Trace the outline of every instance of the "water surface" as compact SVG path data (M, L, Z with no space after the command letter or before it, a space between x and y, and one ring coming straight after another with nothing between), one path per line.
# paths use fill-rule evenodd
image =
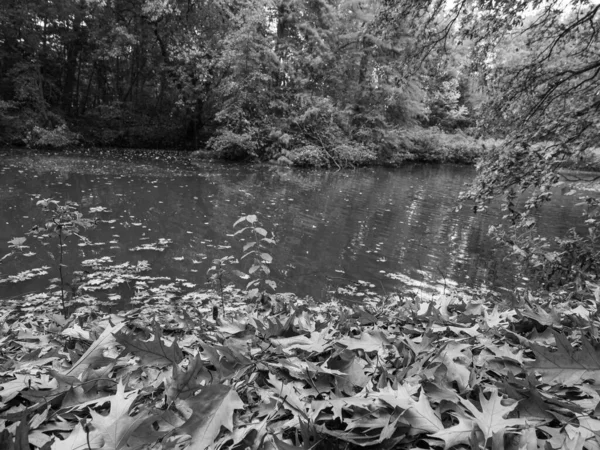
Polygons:
M44 215L35 202L41 198L78 201L84 214L107 220L86 235L99 245L78 247L75 255L70 253L68 264L74 268L82 260L111 254L116 262L147 260L153 268L151 274L183 278L200 285L206 282L206 272L212 258L230 255L241 257L243 242L232 236L234 222L242 215L257 214L266 229L274 233L278 244L271 250L273 275L281 290L324 299L340 286L361 281L372 283L379 292L389 292L408 284L487 284L493 287L511 287L521 281L511 264L505 261L487 233L489 226L498 223L501 213L497 207L475 216L468 207L456 212L458 194L474 176L474 168L454 165L411 165L398 169L375 168L335 172L301 170L270 166L227 165L210 162L191 165L153 161L130 162L89 158L8 153L0 155L0 258L10 252L7 241L25 234L33 225L44 223ZM549 237L564 232L581 212L571 197L557 196L541 215L542 231ZM37 248L36 255L0 262L0 278L34 267L52 264L46 250ZM49 276L15 284L0 284L0 295L11 296L42 289L48 284ZM163 252L130 250L141 245L158 242L160 238L173 240ZM103 206L109 212L89 212Z

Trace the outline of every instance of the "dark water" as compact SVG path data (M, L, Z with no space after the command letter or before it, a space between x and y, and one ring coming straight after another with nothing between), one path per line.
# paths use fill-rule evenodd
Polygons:
M510 263L504 261L487 233L489 226L498 222L500 213L496 207L483 214L473 215L468 207L455 212L458 194L474 175L473 167L414 165L394 170L379 168L337 172L303 171L271 166L249 166L208 163L197 166L185 166L157 161L132 163L79 157L27 156L10 154L0 156L0 258L10 252L7 241L25 234L33 225L44 221L44 215L35 204L41 198L78 201L84 213L110 221L87 234L98 246L79 247L68 263L74 268L80 260L112 255L115 262L147 260L153 268L152 274L182 278L203 285L211 259L228 255L241 256L243 242L232 236L234 222L242 215L257 214L267 230L274 232L278 245L272 249L274 278L281 290L323 299L340 286L363 280L375 284L375 290L388 292L408 284L464 283L511 287L520 281ZM571 197L557 196L542 215L543 231L550 237L571 227L581 212ZM0 278L51 263L46 251L37 248L35 255L0 261ZM41 289L48 284L49 276L14 284L0 284L0 297L12 296ZM129 250L139 245L157 242L161 237L173 241L163 252ZM111 212L89 213L90 207L106 207Z

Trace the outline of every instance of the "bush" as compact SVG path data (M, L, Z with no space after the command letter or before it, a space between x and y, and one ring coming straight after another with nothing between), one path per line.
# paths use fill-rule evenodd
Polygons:
M484 149L483 142L461 132L453 134L444 132L438 128L433 127L431 128L414 128L406 130L401 130L401 135L397 137L397 141L406 148L403 149L410 154L406 159L412 159L429 162L440 162L473 163L482 153Z
M238 160L252 157L256 157L257 143L250 132L239 134L227 129L222 129L216 136L210 139L207 145L209 150L213 151L216 157L218 158L230 160Z
M367 165L373 163L376 159L376 153L365 146L360 144L342 144L333 148L332 155L338 164L343 167L351 167Z
M61 148L70 147L78 144L81 137L78 133L71 132L66 125L62 124L51 130L43 128L35 125L33 129L27 136L27 144L33 147L46 147L58 149Z
M325 167L329 166L329 159L327 153L320 147L313 145L306 145L296 149L288 155L290 160L292 161L294 165L302 167Z

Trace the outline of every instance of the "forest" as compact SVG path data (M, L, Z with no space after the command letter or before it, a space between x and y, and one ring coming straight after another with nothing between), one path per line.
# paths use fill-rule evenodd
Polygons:
M493 67L484 55L474 55L479 41L462 29L461 36L450 36L458 24L453 16L441 17L438 10L444 5L395 5L382 2L355 2L287 1L276 5L270 1L111 1L61 0L44 2L7 0L0 7L0 141L6 144L61 148L70 145L207 149L220 159L277 159L282 156L299 166L353 166L383 162L393 165L409 159L473 162L481 147L476 129L491 80L485 71ZM502 52L512 53L509 44L502 44ZM426 36L434 31L447 34L439 37Z
M0 230L21 230L0 246L0 448L10 450L292 450L421 449L600 450L600 229L597 170L600 166L600 1L584 0L3 0L0 4L0 144L0 179L15 181L0 191L0 209L7 218ZM447 282L443 267L436 267L443 281L436 291L401 289L387 291L375 273L406 280L406 274L373 269L372 276L317 299L282 291L277 283L293 277L298 265L323 258L325 245L311 247L309 230L331 227L326 241L342 240L345 220L353 230L347 247L366 248L371 233L391 216L393 229L367 251L380 253L367 260L386 265L385 249L402 255L409 232L457 259L469 249L452 216L430 216L421 211L429 190L449 191L452 172L435 186L420 167L406 184L393 174L410 163L475 163L478 175L461 193L459 207L470 212L467 232L475 230L475 216L493 218L485 233L497 244L498 264L524 283L509 289ZM278 212L324 187L329 191L317 209L338 219L331 226L304 207L292 206L291 222L303 235L278 235ZM228 165L237 178L213 165L171 166L172 154L195 158L277 163L256 165L245 179L247 165ZM568 214L569 230L550 236L543 212L559 198ZM166 150L150 154L154 166L115 160L105 148L131 155L137 148ZM368 178L349 178L355 167L377 165L393 167ZM281 266L276 249L291 239L299 252ZM152 269L164 253L187 273ZM363 210L379 202L364 223L355 223L361 211L350 201L364 194ZM77 152L97 158L82 160L87 178L73 176ZM407 197L407 216L394 215L395 201ZM127 193L149 202L136 210ZM279 189L267 204L253 201ZM127 233L138 245L123 243Z

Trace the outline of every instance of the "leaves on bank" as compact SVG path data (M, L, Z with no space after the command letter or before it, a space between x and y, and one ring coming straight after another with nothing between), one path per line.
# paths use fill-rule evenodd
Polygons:
M431 448L435 449L506 448L514 449L561 448L598 449L596 440L600 433L600 396L594 387L600 368L597 346L597 312L591 308L585 316L563 307L552 312L557 329L547 328L508 306L487 301L488 296L459 293L429 300L428 305L413 297L365 298L363 305L353 307L336 302L318 304L289 295L271 296L268 306L252 303L234 290L219 318L213 320L212 307L216 293L208 291L162 301L119 314L103 314L86 306L67 319L45 313L41 306L48 302L44 296L29 297L26 303L12 302L4 308L5 321L0 339L1 443L7 448L94 449L276 449ZM568 327L576 315L580 328Z

